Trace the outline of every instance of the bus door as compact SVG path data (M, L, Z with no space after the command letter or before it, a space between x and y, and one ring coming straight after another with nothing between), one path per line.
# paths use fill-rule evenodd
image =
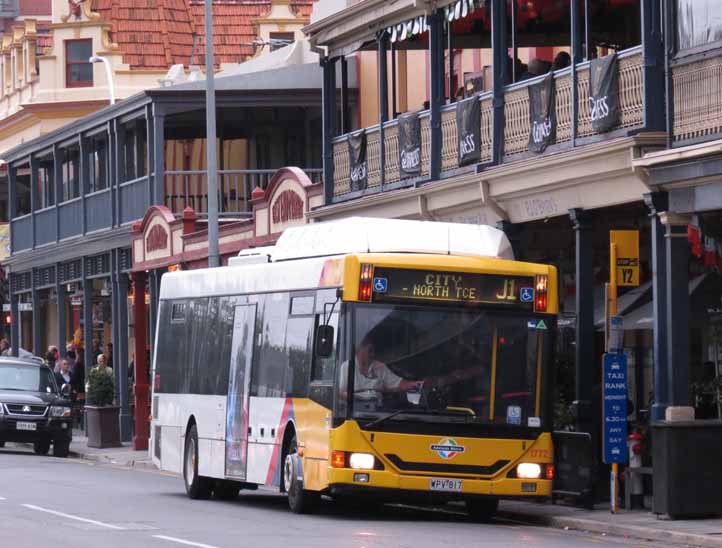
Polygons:
M248 400L255 331L256 304L235 306L231 354L226 421L225 462L225 476L241 479L246 479L248 421Z

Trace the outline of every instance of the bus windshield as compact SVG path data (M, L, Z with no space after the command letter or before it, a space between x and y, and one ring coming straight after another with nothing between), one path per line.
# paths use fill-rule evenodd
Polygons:
M532 313L474 308L394 305L357 305L352 308L352 367L345 361L339 369L339 399L350 404L352 418L377 422L388 420L470 422L525 427L541 427L541 382L548 348L549 319Z

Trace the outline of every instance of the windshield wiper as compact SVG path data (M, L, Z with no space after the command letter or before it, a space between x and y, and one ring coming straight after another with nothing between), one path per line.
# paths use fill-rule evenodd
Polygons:
M448 409L433 410L433 409L401 409L390 413L371 422L365 425L365 428L369 429L379 425L388 420L402 414L440 415L446 415L472 417L467 412L458 410Z
M27 391L26 389L16 388L6 387L2 387L4 388L0 388L0 390L5 391Z

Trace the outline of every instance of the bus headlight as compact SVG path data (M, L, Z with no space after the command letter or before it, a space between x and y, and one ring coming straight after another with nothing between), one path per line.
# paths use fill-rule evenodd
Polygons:
M534 463L520 463L517 467L516 471L518 478L527 479L537 479L541 477L541 465Z
M365 453L351 453L349 460L349 464L352 469L374 469L375 460L373 455Z

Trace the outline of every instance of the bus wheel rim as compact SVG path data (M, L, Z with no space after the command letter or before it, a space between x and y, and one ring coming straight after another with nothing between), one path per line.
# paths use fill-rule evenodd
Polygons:
M186 460L186 475L189 486L193 483L195 472L196 455L195 452L195 440L191 439L189 445L188 456Z
M284 464L284 483L286 491L289 492L291 488L291 486L293 479L293 464L291 455L287 455Z

